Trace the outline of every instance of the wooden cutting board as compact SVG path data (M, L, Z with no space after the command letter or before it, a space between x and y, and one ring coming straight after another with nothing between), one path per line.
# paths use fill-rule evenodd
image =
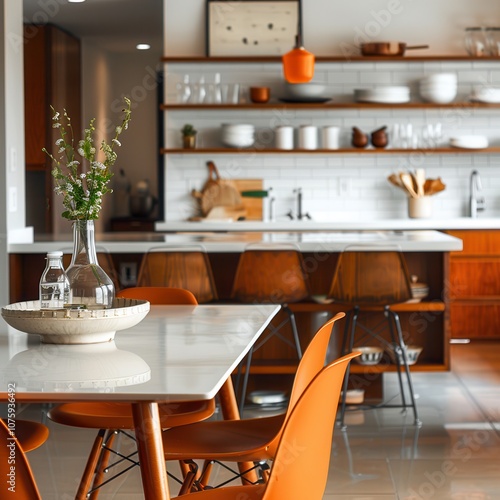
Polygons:
M242 197L243 205L246 211L246 220L263 220L263 198ZM263 189L263 179L234 179L233 181L240 193L243 191L259 190Z

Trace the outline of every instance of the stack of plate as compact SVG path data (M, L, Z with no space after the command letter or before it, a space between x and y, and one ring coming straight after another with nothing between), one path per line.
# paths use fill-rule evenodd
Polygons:
M487 137L479 135L464 135L450 138L450 145L453 147L467 149L484 149L488 147L489 143Z
M426 101L439 104L444 104L452 102L456 98L458 86L457 75L453 73L439 73L435 74L431 74L420 80L419 85L419 92L422 98Z
M369 89L354 89L354 97L357 102L388 103L391 104L405 103L410 101L410 88L405 86L386 86L382 87L377 87Z
M222 124L221 129L221 139L224 144L229 147L242 148L248 147L253 145L255 140L255 128L253 125L245 124Z
M500 103L500 87L475 87L472 92L471 96L471 100L479 102L488 103Z

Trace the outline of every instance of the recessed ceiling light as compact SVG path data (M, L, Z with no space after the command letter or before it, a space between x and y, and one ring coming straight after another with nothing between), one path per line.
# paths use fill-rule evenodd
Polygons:
M68 0L69 3L81 3L87 1L85 0Z
M140 43L136 45L136 48L139 50L147 50L151 48L150 44L144 43Z

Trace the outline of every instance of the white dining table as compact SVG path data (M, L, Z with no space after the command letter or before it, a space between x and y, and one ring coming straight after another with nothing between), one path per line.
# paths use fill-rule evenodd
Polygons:
M170 499L157 402L211 399L223 388L228 388L226 381L281 307L273 305L200 305L196 306L152 306L148 315L137 326L117 332L113 342L81 345L41 344L39 336L25 334L10 327L2 320L0 327L0 403L14 397L16 402L118 401L132 403L144 494L147 500ZM234 406L234 395L225 393L224 397L231 399Z

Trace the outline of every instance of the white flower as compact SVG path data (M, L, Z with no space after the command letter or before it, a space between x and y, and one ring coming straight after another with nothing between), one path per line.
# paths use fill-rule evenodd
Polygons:
M82 149L84 148L78 148L78 153L80 156L84 156L85 154L84 150Z
M58 123L55 123L51 126L54 128L60 128L61 126L61 124L57 122Z
M63 153L65 151L65 147L61 147L58 151L58 153Z
M114 143L118 146L121 146L121 143L115 138L113 138L112 141Z
M59 119L60 114L59 112L55 112L52 119L55 121Z
M61 138L60 138L56 140L55 143L58 146L64 143L64 140Z
M86 174L84 173L80 173L80 177L81 179L85 179L86 178Z

